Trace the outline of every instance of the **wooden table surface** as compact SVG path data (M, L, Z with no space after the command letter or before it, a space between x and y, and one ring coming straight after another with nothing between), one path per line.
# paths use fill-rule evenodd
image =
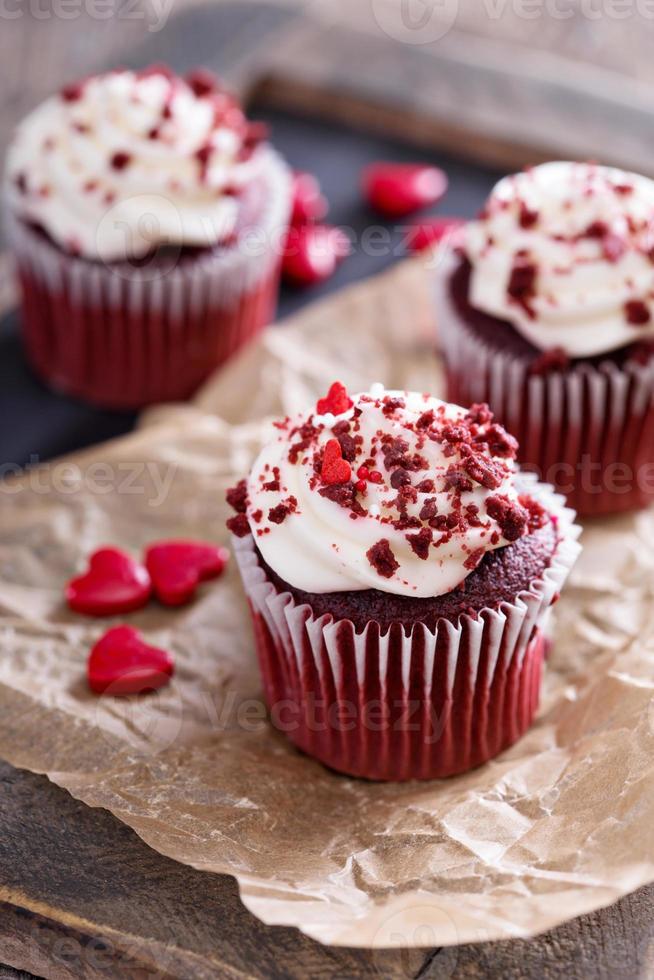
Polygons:
M149 977L203 978L236 977L543 978L627 980L654 977L654 887L644 888L609 909L575 920L537 939L436 950L366 951L323 947L292 930L265 927L242 907L232 878L193 871L152 851L134 833L104 811L91 810L39 776L17 770L0 761L0 963L0 979L30 975L50 978ZM337 118L404 136L417 143L445 146L472 157L508 166L553 153L565 134L554 126L549 143L528 124L518 133L507 110L497 114L497 129L472 140L479 119L472 110L457 124L438 97L427 97L443 71L459 101L467 102L458 73L467 62L458 29L451 32L439 48L397 43L386 33L359 22L349 32L344 19L361 20L361 7L344 5L341 18L334 18L334 5L231 2L205 7L177 0L163 28L150 31L158 4L140 3L121 6L124 15L98 20L91 2L73 7L79 16L65 20L45 4L20 7L21 16L1 21L0 37L3 89L0 95L0 136L4 145L14 123L29 107L68 78L111 64L166 60L179 70L200 63L218 66L237 89ZM644 32L630 29L630 45L608 45L608 24L601 24L589 60L603 56L602 83L609 68L620 82L623 98L654 77ZM580 147L605 138L597 124L618 111L598 82L585 103L575 102L588 82L572 79L574 112L591 120L569 136ZM641 103L634 104L621 118L625 134L615 155L630 154L635 166L644 155ZM544 34L568 57L577 53L588 25L577 17L567 30L553 23ZM515 45L521 26L512 20L493 31L489 57L499 58L497 44ZM540 73L534 90L549 109L561 79ZM489 60L470 81L471 97L493 68ZM467 13L462 18L473 48L479 41ZM536 53L545 51L542 31L534 34Z

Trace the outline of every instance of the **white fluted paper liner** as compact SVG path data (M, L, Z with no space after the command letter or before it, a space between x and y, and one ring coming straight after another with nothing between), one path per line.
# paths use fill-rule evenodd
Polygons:
M507 351L494 349L469 327L454 306L449 288L451 276L460 259L454 252L444 253L435 278L435 296L438 333L446 364L449 400L466 406L474 402L487 402L500 422L518 439L520 462L534 470L542 480L555 484L581 516L617 512L647 506L654 497L654 361L644 365L631 361L621 366L609 360L598 365L586 364L546 375L530 375L528 362Z
M8 238L15 255L22 288L22 326L27 355L38 374L55 387L89 401L111 407L133 408L159 401L183 399L193 393L209 374L272 319L277 297L281 256L291 205L291 183L289 169L273 149L262 146L260 176L245 193L256 224L246 223L236 244L168 264L98 263L68 254L10 213L7 219Z
M512 601L482 611L476 616L462 615L456 624L441 619L433 631L418 623L408 630L396 623L383 635L375 622L358 634L352 622L325 615L316 618L309 605L299 605L289 592L279 593L258 561L253 537L234 539L234 549L254 619L257 648L271 719L302 749L336 770L373 779L396 780L435 778L461 772L483 763L517 740L528 727L537 708L542 661L546 653L546 627L548 615L579 552L579 528L574 522L574 514L551 489L525 474L525 487L557 520L561 536L546 573Z

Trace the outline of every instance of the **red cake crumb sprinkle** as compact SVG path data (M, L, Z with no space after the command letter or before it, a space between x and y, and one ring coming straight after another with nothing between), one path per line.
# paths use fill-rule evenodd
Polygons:
M241 479L234 487L230 488L226 491L226 501L236 512L242 514L246 512L248 503L247 483L245 479Z
M294 496L290 496L287 500L280 503L276 506L270 509L268 513L268 518L272 523L281 524L289 514L294 513L297 509L298 504L297 500Z
M470 571L475 569L484 556L485 552L483 548L478 548L471 552L463 563L464 568Z
M478 483L488 489L495 489L501 485L505 475L505 471L501 464L490 459L479 453L474 451L472 447L463 444L459 449L463 458L462 463L465 472Z
M217 79L211 72L205 69L198 69L185 76L185 81L197 97L205 97L214 93L218 87Z
M85 83L79 81L68 84L60 90L60 95L63 101L68 102L72 102L79 101L83 94Z
M537 210L529 208L524 201L520 201L519 220L519 224L524 230L532 227L539 221L539 213Z
M240 538L245 537L250 533L250 529L248 520L245 514L241 514L239 513L227 520L226 525L227 527L235 536Z
M525 508L502 495L490 496L486 501L486 510L489 516L499 524L504 538L508 541L515 541L524 534L528 526L529 514Z
M519 255L516 255L507 286L507 293L510 299L522 307L529 317L533 318L535 314L529 302L534 298L537 273L537 267L534 263Z
M334 415L338 415L342 414L352 407L353 403L349 397L345 386L340 382L336 381L331 386L326 397L319 399L316 405L316 410L319 415L324 415L330 413Z
M385 578L391 578L400 566L396 560L389 543L388 539L382 539L376 543L366 552L366 556L371 565L379 575Z
M565 350L559 347L554 347L543 352L529 367L529 373L534 376L539 376L557 372L564 372L570 367L570 359Z
M466 414L466 419L475 424L480 425L491 423L493 419L493 415L489 407L486 403L473 403L468 410Z
M489 450L492 455L507 458L515 459L517 454L518 446L517 440L507 432L502 426L497 423L493 423L485 432L479 433L475 436L475 442L487 445Z
M602 249L603 255L609 262L614 263L618 261L625 253L627 249L627 244L624 238L618 234L610 231L604 237L602 241Z
M213 152L213 148L211 144L207 143L196 150L195 154L195 158L198 162L200 166L200 177L201 181L207 180L206 179L207 172L210 159Z
M426 527L424 527L415 534L407 534L406 538L412 550L420 559L425 560L428 558L430 545L432 540L432 530Z
M651 318L649 307L642 300L631 300L625 303L625 315L628 323L635 326L642 326L649 322Z
M528 515L528 523L529 531L532 532L545 526L549 519L548 513L543 506L527 494L519 495L519 503L524 508Z
M132 155L125 151L117 151L112 156L110 160L110 165L112 169L119 171L124 169L131 163Z

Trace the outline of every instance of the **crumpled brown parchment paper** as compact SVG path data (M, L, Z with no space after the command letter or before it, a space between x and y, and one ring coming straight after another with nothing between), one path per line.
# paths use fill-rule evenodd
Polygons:
M585 549L557 611L556 648L549 662L539 720L527 736L497 761L449 781L405 785L371 784L334 775L294 750L265 720L247 610L234 566L187 608L169 611L154 605L127 618L152 641L172 647L179 667L172 686L143 700L97 699L86 690L84 671L87 649L107 624L69 614L61 600L63 584L92 549L106 542L136 550L156 537L185 535L225 541L223 489L244 472L266 431L265 417L305 406L336 376L354 388L382 379L389 386L439 390L441 369L433 350L428 271L416 260L315 306L247 351L201 393L195 405L152 410L137 434L7 481L0 489L0 754L15 765L42 772L89 805L106 807L157 850L193 867L236 875L245 905L267 923L291 924L320 941L356 946L433 946L529 935L607 903L654 878L654 516L651 511L586 527Z

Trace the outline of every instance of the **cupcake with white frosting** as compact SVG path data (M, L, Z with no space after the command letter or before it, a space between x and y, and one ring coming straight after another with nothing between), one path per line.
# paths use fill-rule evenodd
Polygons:
M549 606L555 601L578 550L573 516L549 488L519 474L514 462L516 444L482 404L467 410L423 394L380 389L351 396L338 383L304 416L280 421L246 477L226 495L236 513L228 522L252 613L270 718L301 748L338 771L375 779L433 778L458 773L484 762L515 741L528 728L537 706Z
M520 442L520 461L566 493L575 509L586 515L609 513L645 506L654 498L654 471L651 460L654 441L654 182L642 176L592 164L554 161L505 178L495 186L480 217L466 226L461 247L450 253L440 267L437 282L438 326L447 368L449 397L463 404L484 400Z
M35 109L18 127L8 152L5 176L5 200L10 241L15 252L23 293L22 321L28 357L37 372L56 388L96 403L114 407L136 407L156 401L189 397L212 370L272 319L277 294L280 250L290 210L289 170L234 100L209 73L200 70L181 79L159 65L140 71L117 70L70 85Z

